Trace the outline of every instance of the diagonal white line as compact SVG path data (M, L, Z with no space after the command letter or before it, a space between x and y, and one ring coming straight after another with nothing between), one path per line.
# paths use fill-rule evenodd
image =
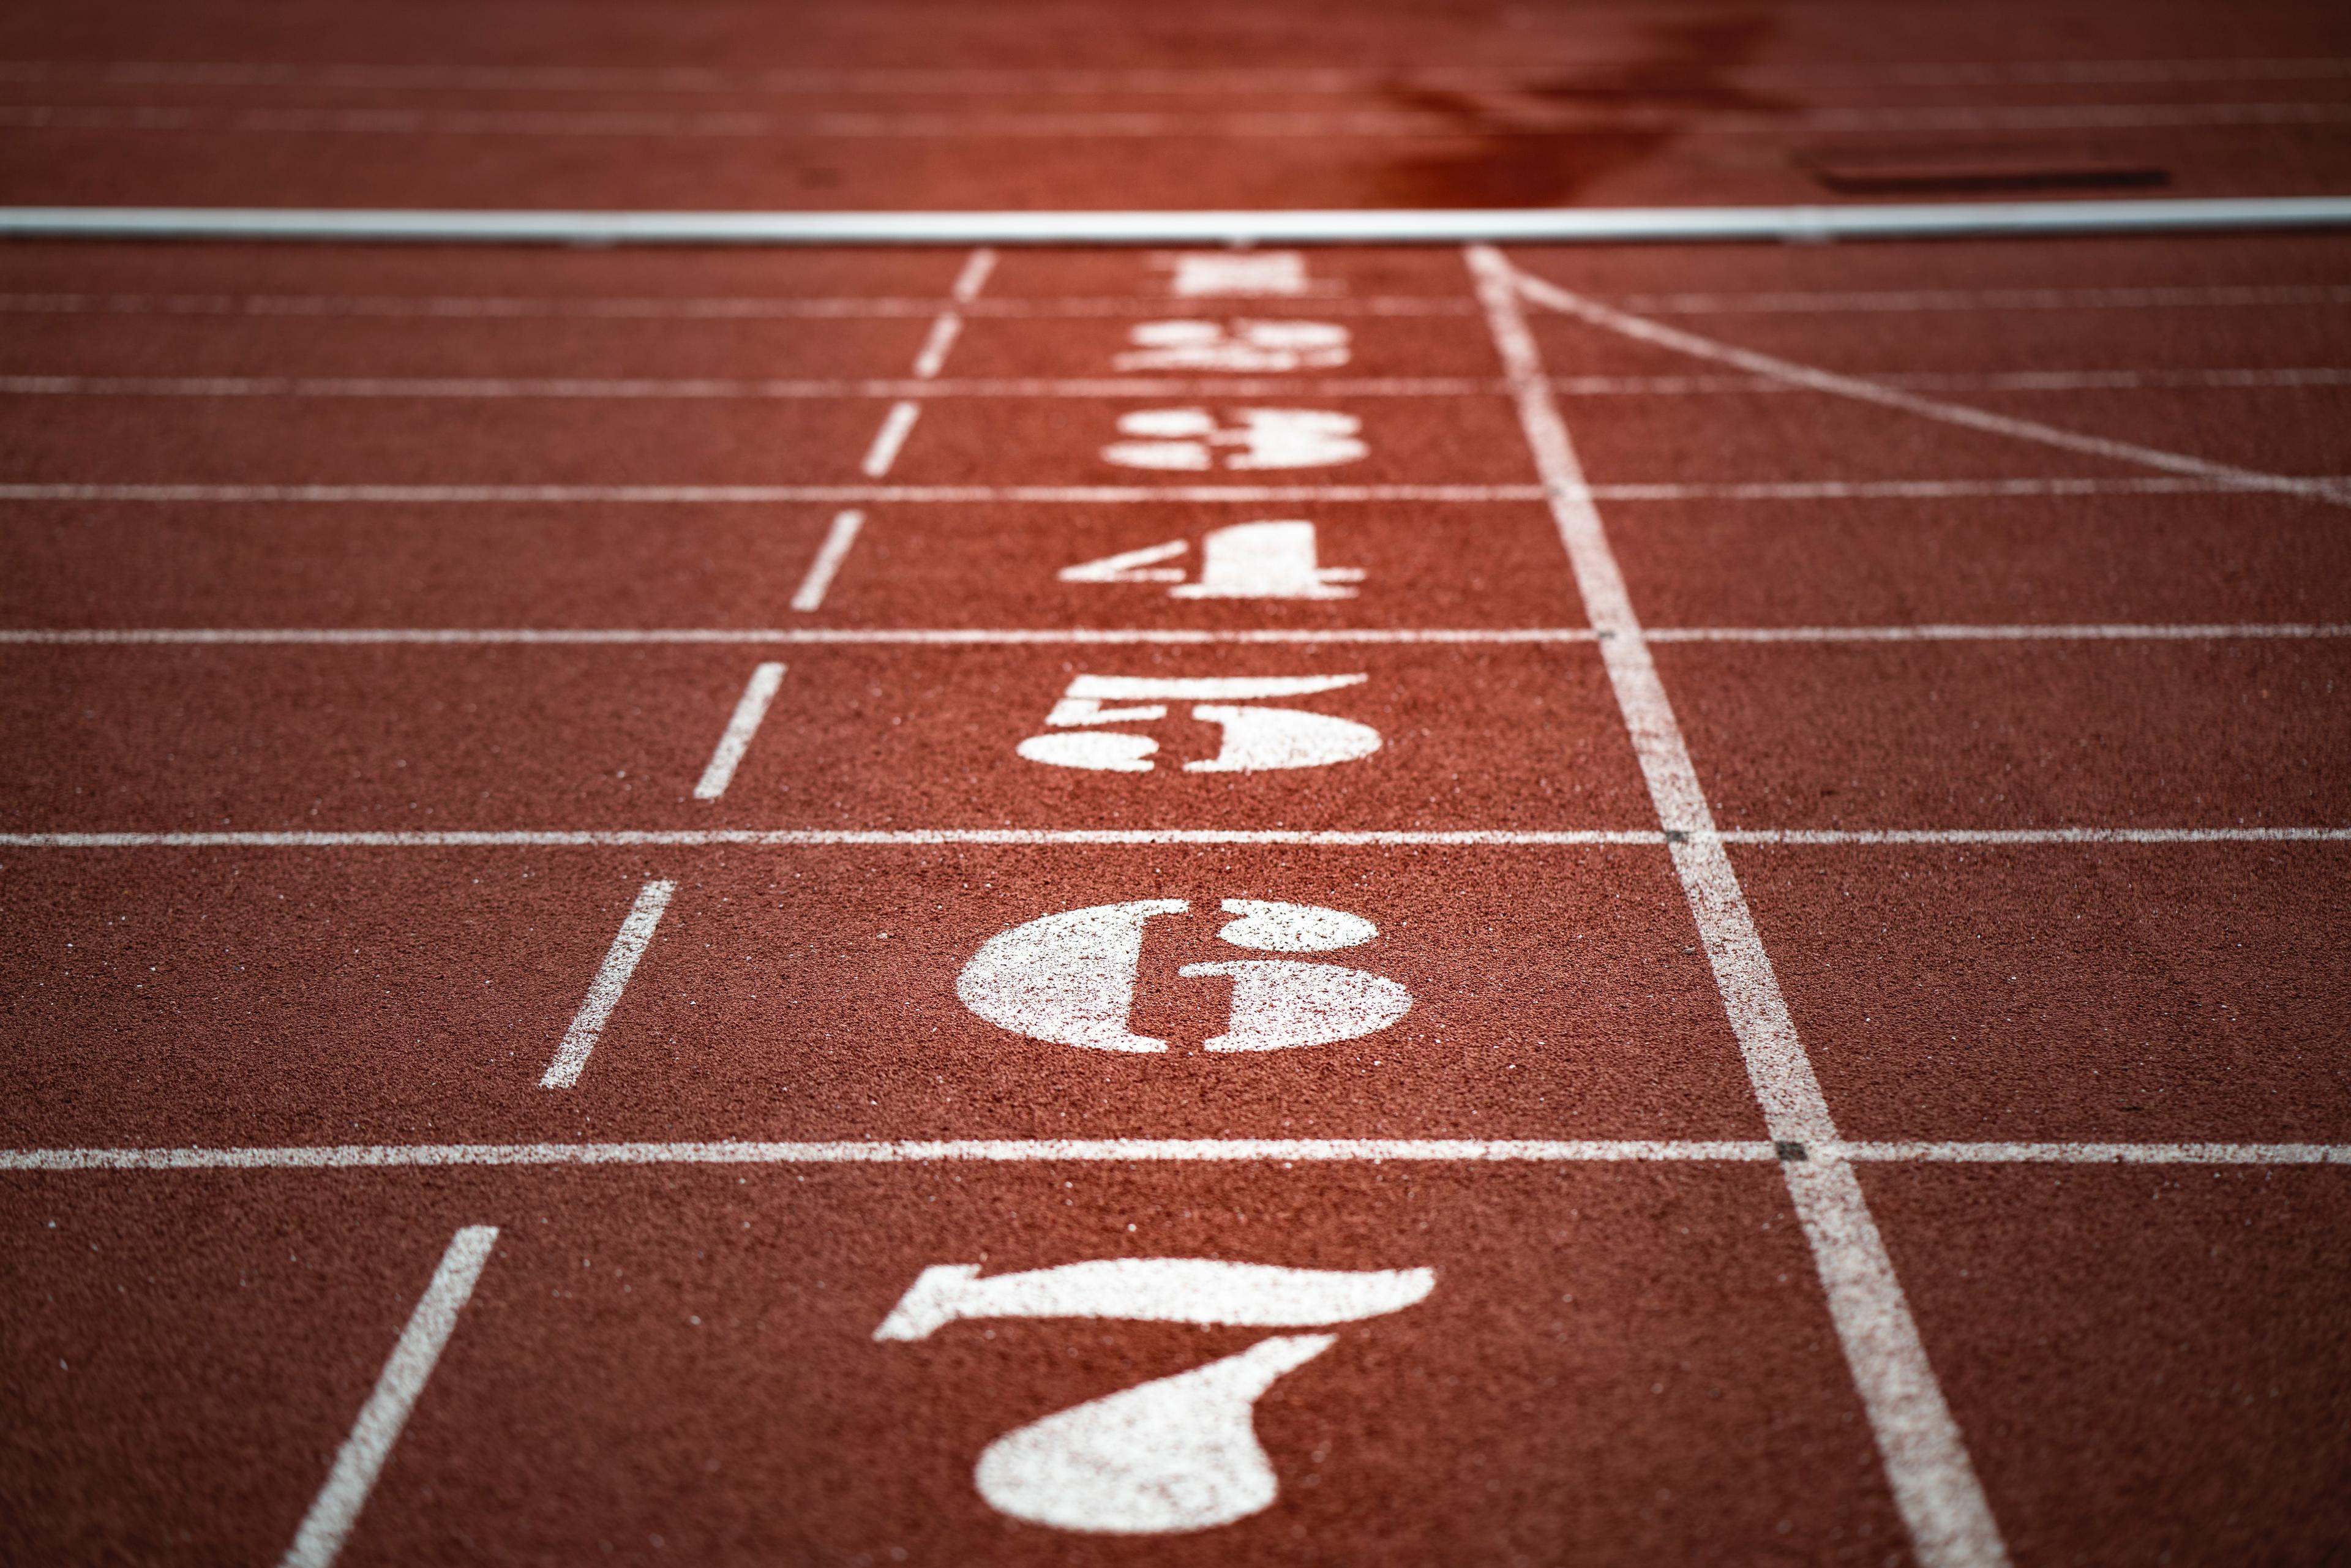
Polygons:
M1490 246L1472 246L1467 257L1531 447L1625 722L1771 1136L1782 1145L1834 1146L1835 1128L1721 840L1635 612L1521 308L1520 275ZM2008 1562L2004 1546L1850 1162L1828 1154L1782 1166L1883 1460L1891 1490L1924 1568L1997 1568Z
M854 543L864 521L862 511L847 509L839 512L833 518L818 552L789 604L796 612L811 612L820 608L826 593Z
M768 662L756 665L705 768L692 792L694 799L714 800L722 798L779 688L787 667L782 663Z
M1879 405L1947 423L2181 476L2351 505L2351 492L2325 480L2269 474L2151 447L2083 434L1904 392L1876 382L1830 371L1733 346L1625 312L1513 268L1516 289L1528 298L1607 330L1671 350L1729 365L1792 386Z
M341 1550L465 1307L492 1251L498 1229L488 1225L462 1228L449 1245L335 1461L334 1466L281 1563L281 1568L329 1568Z
M557 1052L539 1082L542 1089L569 1089L574 1087L633 972L648 946L674 889L674 882L656 880L646 883L619 930Z

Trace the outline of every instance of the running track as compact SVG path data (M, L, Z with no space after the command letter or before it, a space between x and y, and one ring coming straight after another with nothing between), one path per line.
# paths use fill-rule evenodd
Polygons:
M2344 1042L2351 812L2351 269L2336 237L2189 239L1708 248L674 252L20 245L0 251L0 913L3 1547L24 1562L2325 1563L2351 1550L2351 1079ZM2351 189L2351 39L2307 7L1871 11L1788 5L1730 15L1209 8L1120 31L1065 11L591 9L475 6L449 37L394 11L94 6L0 24L0 177L13 204L919 208L1821 202L1876 180L2165 180L2184 196Z

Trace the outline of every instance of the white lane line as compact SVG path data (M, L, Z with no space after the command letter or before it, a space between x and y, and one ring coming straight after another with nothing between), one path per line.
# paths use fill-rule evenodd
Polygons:
M782 663L758 664L750 676L710 758L692 793L695 800L716 800L724 794L781 685L786 668Z
M818 552L789 604L795 612L810 612L820 609L830 586L852 547L864 521L862 512L848 508L835 515Z
M799 628L538 629L528 628L162 628L0 629L0 645L914 645L940 647L1051 645L1547 645L1593 642L1599 633L1588 628L1366 628L1217 631L1178 628ZM2351 623L2171 623L1983 624L1938 623L1906 626L1715 627L1646 628L1646 641L1657 643L1797 644L1952 642L2326 640L2351 637ZM823 582L812 566L810 579L820 583L812 601L806 582L791 607L813 610L821 600Z
M1362 847L1546 848L1618 845L1656 846L1674 841L1656 829L1463 830L945 829L826 829L594 830L0 831L0 847L29 849L256 848L340 849L741 847L784 848L1023 845L1102 846L1268 845ZM2171 845L2255 843L2351 843L2351 827L2295 826L2271 828L2116 828L1813 830L1769 829L1686 832L1679 842L1775 847Z
M1508 390L1498 381L1469 378L1379 378L1324 379L1126 377L935 379L962 327L958 315L950 310L938 318L909 379L804 379L629 378L167 377L158 378L54 375L0 375L0 395L26 396L291 399L687 401L836 401L844 399L1236 397L1303 394L1324 397L1453 397L1499 394ZM1656 391L1719 391L1693 382ZM1757 382L1754 390L1782 392L1775 383ZM1610 392L1646 391L1629 382Z
M911 374L919 382L935 381L943 368L947 355L961 332L962 317L955 310L946 310L936 317L914 362Z
M2057 827L2027 829L1885 830L1731 830L1714 835L1728 843L1759 846L1834 847L1971 845L2143 845L2227 843L2351 842L2351 829L2328 827L2215 828Z
M781 1142L709 1141L656 1143L0 1148L0 1171L282 1170L484 1166L1102 1162L1259 1163L1501 1162L1765 1162L1783 1158L1782 1149L1766 1140L1209 1139L1109 1139ZM1860 1142L1786 1152L1786 1164L1825 1157L1888 1163L2351 1166L2351 1144Z
M1644 637L1521 308L1519 274L1489 246L1472 246L1467 256L1498 351L1515 387L1520 421L1539 473L1554 490L1551 507L1591 620L1625 720L1771 1134L1776 1143L1833 1145L1835 1126L1756 928ZM1890 1488L1924 1568L1994 1568L2009 1559L1851 1164L1830 1156L1782 1163L1836 1327L1883 1458Z
M422 1394L490 1256L498 1232L495 1226L471 1226L460 1229L449 1244L337 1458L330 1472L281 1562L281 1568L329 1568L345 1543L415 1404Z
M2289 308L2351 304L2351 285L2223 285L2129 287L1802 291L1657 294L1618 297L1609 302L1625 310L1652 315L1985 311L2244 308Z
M1886 626L1745 628L1647 628L1645 634L1651 643L1771 643L2051 641L2186 641L2246 639L2311 640L2351 636L2351 623L2304 622L2301 623L2102 623L2000 624L1934 623Z
M419 505L758 505L777 503L1022 505L1458 503L1484 504L1544 501L1556 491L1528 484L1454 484L1165 486L553 485L68 483L0 483L0 502L75 502ZM2158 476L2036 478L1617 483L1573 487L1573 494L1607 502L1895 500L2242 493L2252 487L2233 479ZM2322 475L2290 477L2285 485L2344 488L2351 476Z
M1303 1163L1407 1161L1770 1161L1778 1155L1770 1141L1558 1141L1464 1139L1109 1139L669 1143L303 1146L271 1148L119 1148L0 1150L0 1171L24 1170L330 1168L462 1166L862 1164L920 1164L961 1161L997 1163L1081 1161Z
M1705 338L1611 308L1513 268L1518 290L1530 299L1618 335L1695 357L1726 364L1799 388L1862 402L1953 425L2185 476L2228 482L2247 488L2283 492L2341 505L2351 505L2351 492L2325 482L2256 471L2157 448L2100 437L1903 392L1880 382L1818 369Z
M921 411L921 403L909 400L897 402L890 409L861 464L861 470L870 477L879 478L886 475L895 461Z
M1028 645L1335 645L1560 644L1593 642L1597 633L1586 628L1384 628L1208 630L1182 628L1061 628L530 629L164 628L161 629L0 629L0 645L218 645L540 644L552 646L615 644L1021 646ZM2351 628L2211 628L2213 635L2351 635ZM1721 640L1750 640L1737 633Z
M914 379L791 380L531 378L0 376L0 396L320 400L790 401L961 399L1238 398L1298 395L1325 398L1460 398L1507 394L1500 381L1464 377L1212 380L1151 377L935 379L963 324L953 311L940 315L914 365ZM1875 376L1879 385L1913 390L2035 392L2166 390L2287 390L2351 386L2351 367L2071 370L2009 372L1901 372ZM1811 390L1762 376L1563 376L1552 378L1555 391L1572 397L1786 395Z
M978 246L972 251L950 289L950 297L959 304L967 306L976 300L991 275L998 260L998 253L988 246Z
M1023 319L1163 316L1168 308L1165 300L1127 297L975 299L888 297L616 297L245 295L164 295L0 292L0 314L151 314L195 316L340 317L483 319L538 319L721 320L933 317L951 301L964 316ZM1367 296L1295 302L1316 316L1458 316L1471 313L1466 301L1452 298ZM1259 313L1282 309L1288 302L1269 298L1251 307Z
M2351 197L2318 196L1844 204L1769 207L845 212L767 211L697 212L303 208L0 207L0 235L22 237L261 241L295 239L386 243L863 245L973 246L1018 244L1208 246L1344 244L1811 242L1841 238L1915 239L2104 234L2215 233L2351 226Z
M556 1054L540 1081L541 1089L569 1089L574 1086L649 944L676 885L672 882L657 880L646 883L623 921Z
M334 848L789 847L998 845L1129 846L1263 845L1356 847L1565 847L1663 844L1665 836L1654 829L1476 830L970 829L844 830L709 830L319 831L0 832L0 847L35 849L227 848L330 849Z

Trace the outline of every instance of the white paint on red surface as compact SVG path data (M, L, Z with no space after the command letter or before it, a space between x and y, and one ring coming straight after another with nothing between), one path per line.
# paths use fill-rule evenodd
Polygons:
M1117 465L1165 471L1197 472L1218 466L1232 470L1270 470L1337 465L1366 457L1369 449L1358 436L1362 423L1352 415L1333 411L1252 407L1235 410L1225 422L1203 407L1142 410L1121 416L1116 426L1124 439L1102 448L1103 459Z
M1015 1033L1045 1042L1133 1053L1165 1053L1170 1042L1134 1032L1130 1023L1146 924L1155 916L1186 913L1191 904L1181 899L1156 899L1093 906L1040 917L991 937L966 966L956 979L957 997L978 1017ZM1346 967L1284 959L1199 962L1178 969L1181 977L1224 977L1233 981L1228 1023L1202 1047L1221 1053L1300 1049L1367 1037L1404 1018L1414 1001L1406 988L1385 977ZM1366 943L1378 934L1374 923L1348 913L1307 905L1228 899L1223 909L1240 917L1224 925L1218 938L1232 946L1260 951L1323 951Z
M1277 1380L1332 1346L1335 1335L1280 1335L1186 1373L1154 1380L1050 1415L998 1437L982 1452L975 1470L976 1487L991 1506L1012 1517L1074 1531L1117 1534L1174 1534L1225 1525L1262 1511L1279 1496L1278 1476L1254 1429L1254 1406ZM1192 1258L1103 1259L983 1280L976 1264L925 1268L873 1335L878 1341L919 1341L958 1320L1013 1317L1104 1319L1215 1325L1293 1327L1354 1322L1403 1310L1426 1298L1436 1284L1431 1269L1345 1271L1289 1268Z
M1358 674L1331 676L1193 678L1117 677L1083 674L1074 677L1045 721L1058 732L1027 737L1016 747L1017 755L1040 764L1093 771L1149 772L1160 743L1151 737L1092 727L1113 724L1150 722L1166 718L1168 699L1270 698L1314 695L1362 684L1368 676ZM1185 763L1184 771L1195 773L1270 771L1327 766L1371 756L1382 747L1378 731L1357 722L1314 711L1197 700L1189 711L1194 721L1218 725L1221 737L1217 755Z
M1129 329L1132 348L1114 356L1113 367L1122 371L1196 371L1246 373L1280 373L1345 366L1351 358L1351 333L1343 324L1290 319L1211 321L1199 319L1139 322Z
M1321 566L1315 524L1302 520L1269 520L1233 525L1211 530L1202 538L1200 572L1196 581L1187 581L1185 568L1162 564L1183 559L1189 551L1189 541L1180 539L1096 559L1061 570L1058 580L1084 583L1166 583L1170 597L1189 600L1337 600L1353 598L1365 572L1361 569Z
M1298 297L1312 291L1302 252L1259 250L1181 253L1165 260L1173 269L1169 291L1179 298L1251 297Z

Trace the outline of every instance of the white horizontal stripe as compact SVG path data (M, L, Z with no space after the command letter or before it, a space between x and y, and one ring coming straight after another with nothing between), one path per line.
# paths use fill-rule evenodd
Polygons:
M0 313L168 315L207 317L444 319L475 320L598 319L931 319L951 306L967 318L1117 318L1165 316L1173 307L1166 297L1019 298L1000 297L958 301L939 298L839 297L534 297L142 295L119 294L0 294ZM1249 300L1251 312L1301 310L1319 316L1407 317L1465 315L1474 308L1463 298L1438 296L1347 298L1321 294L1294 298L1263 298Z
M2283 197L1865 204L1835 206L1262 211L729 212L237 208L0 207L0 234L31 237L579 244L921 245L1187 245L1397 243L1656 243L2207 232L2351 225L2351 197Z
M0 847L36 849L243 848L333 849L940 846L948 845L1165 846L1183 845L1286 845L1338 847L1560 847L1663 844L1670 835L1660 830L1273 830L1167 829L826 829L588 830L0 831ZM2116 845L2304 842L2351 842L2351 827L1921 829L1675 831L1683 839L1764 847Z
M2253 1144L2206 1143L2158 1144L2108 1143L1886 1142L1838 1144L1823 1152L1856 1160L1888 1162L2168 1165L2270 1165L2351 1164L2351 1145L2294 1143Z
M0 502L76 502L423 505L469 505L1074 504L1081 505L1433 502L1479 504L1542 501L1549 494L1540 485L1107 486L678 485L495 485L340 484L282 485L0 483ZM1599 501L1622 503L1701 500L1777 501L2068 497L2102 495L2263 494L2251 482L2174 476L2143 476L1602 484L1561 491ZM2292 476L2313 485L2351 484L2351 476Z
M1644 628L1649 642L1698 643L1845 643L1973 641L2090 641L2271 639L2323 639L2351 636L2351 623L2147 624L2143 623L1967 624L1932 623L1919 625L1759 628Z
M0 832L0 848L259 848L778 847L999 845L1130 846L1218 845L1535 847L1661 844L1665 838L1658 830L1247 830L1168 829L647 830L392 831Z
M1376 628L1319 630L1067 629L222 629L0 630L0 645L152 644L156 645L597 644L761 644L986 646L1050 645L1544 644L1593 641L1598 634L1587 628L1467 629Z
M1718 834L1724 842L1757 846L2130 845L2261 842L2351 842L2351 828L2331 827L2133 828L2060 827L2022 829L1729 830Z
M1129 1162L1308 1164L1405 1161L1456 1163L1768 1162L1782 1156L1768 1141L1402 1139L1107 1139L778 1142L716 1141L580 1144L295 1145L0 1149L0 1172L281 1170L472 1166ZM1821 1148L1821 1155L1888 1163L2266 1165L2351 1165L2350 1144L1839 1142Z
M2294 308L2351 303L2351 285L2212 285L2113 287L1796 291L1660 294L1600 298L1623 309L1649 315L1980 311L2175 308L2202 309L2219 307Z
M1509 390L1499 379L1458 377L1319 379L1247 377L1192 380L1141 377L893 380L727 380L724 379L135 377L0 374L0 395L256 399L580 400L606 401L1069 398L1247 398L1298 395L1322 398L1368 398L1501 396ZM2036 392L2290 389L2351 385L2351 367L2289 367L2268 369L2097 370L1976 373L1872 373L1876 383L1911 390ZM1571 396L1793 395L1810 389L1751 376L1565 376L1553 379L1554 391Z
M99 628L91 629L0 629L0 645L632 645L635 644L1012 646L1037 645L1354 645L1557 644L1595 642L1600 634L1589 628L1358 628L1311 630L1217 630L1128 628L965 629L687 628L677 629L380 628ZM2152 624L2147 623L1648 628L1647 641L1674 643L1788 643L2041 641L2194 641L2245 639L2308 640L2351 637L2351 623Z
M415 504L607 504L712 505L935 503L940 504L1068 504L1362 502L1418 501L1477 503L1540 500L1544 493L1537 485L1172 486L907 486L879 484L804 485L411 485L0 484L0 501L77 501Z
M833 380L184 377L159 378L0 375L0 394L24 396L319 399L778 400L986 398L1249 397L1301 394L1327 397L1448 397L1501 392L1499 380L1466 378L1368 378L1332 380L1257 378L1184 379L1165 378Z

